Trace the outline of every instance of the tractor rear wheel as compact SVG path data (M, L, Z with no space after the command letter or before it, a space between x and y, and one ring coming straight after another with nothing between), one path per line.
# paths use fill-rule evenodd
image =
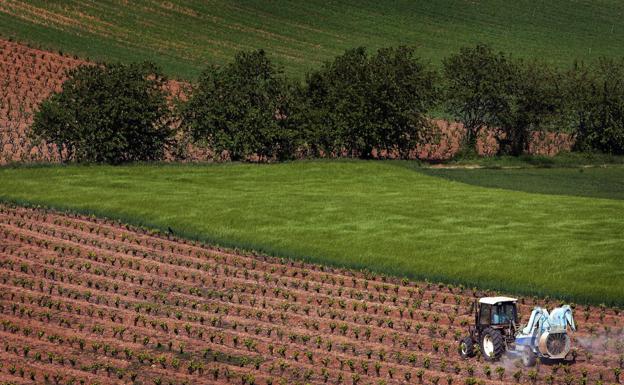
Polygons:
M475 354L474 342L471 336L467 336L461 340L459 346L459 352L462 358L466 359L474 356Z
M496 361L501 357L505 350L505 345L502 334L498 331L492 328L488 327L481 334L481 342L480 344L481 352L485 360L490 361Z

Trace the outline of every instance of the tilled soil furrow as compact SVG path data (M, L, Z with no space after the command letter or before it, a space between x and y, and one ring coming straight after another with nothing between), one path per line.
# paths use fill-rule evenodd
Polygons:
M290 384L438 384L551 383L556 384L614 382L624 361L624 317L615 309L600 307L575 308L580 330L572 336L577 363L559 365L543 364L533 369L524 369L514 360L488 364L479 358L464 362L456 352L457 342L472 321L471 306L476 297L495 293L427 282L418 282L211 247L107 220L0 205L0 333L1 355L0 378L17 383L84 383L225 384L257 385ZM551 307L558 301L520 298L519 311L527 315L535 304Z

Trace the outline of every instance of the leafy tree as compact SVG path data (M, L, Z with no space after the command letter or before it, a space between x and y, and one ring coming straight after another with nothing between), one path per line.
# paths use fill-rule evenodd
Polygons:
M217 152L227 151L233 160L241 160L253 155L257 155L268 159L275 158L281 159L291 157L296 146L297 132L292 124L291 109L293 102L294 85L288 82L280 69L273 65L262 49L254 51L238 53L233 62L223 67L210 66L202 73L189 101L182 108L183 125L196 140L204 140Z
M82 66L70 71L68 80L63 84L63 91L51 96L41 104L36 114L32 128L32 135L35 140L43 140L57 145L60 153L65 148L68 156L64 159L82 162L120 163L124 162L158 160L163 158L165 149L172 135L170 127L170 110L168 106L164 89L166 78L156 66L148 62L140 64L112 64L104 66Z
M385 149L389 151L396 148L402 157L406 157L413 148L423 131L428 125L427 114L434 106L438 100L437 73L431 70L416 57L414 49L402 46L397 48L383 48L370 58L371 74L371 89L368 96L370 116L374 126L375 138L374 145L380 149Z
M512 59L503 53L496 53L487 45L478 45L473 48L462 48L459 53L444 60L445 90L446 109L457 119L463 122L467 129L466 144L469 148L474 148L479 130L485 127L496 128L500 154L520 155L527 150L532 131L545 131L567 129L571 127L571 109L564 75L545 63L534 61L526 62Z
M566 96L564 79L563 74L545 63L532 61L530 62L517 62L516 66L517 70L511 94L510 110L500 116L501 125L498 140L500 145L499 153L508 154L516 156L520 155L527 150L530 136L533 131L556 131L567 130L571 125L569 102Z
M361 47L354 49L348 50L342 55L335 58L333 62L326 62L320 70L314 71L306 76L305 98L307 102L306 111L308 125L304 129L307 144L317 153L321 151L339 153L345 148L356 152L359 142L368 135L369 126L364 115L365 106L364 95L367 89L368 80L367 57L366 50Z
M624 154L624 59L619 60L600 58L596 64L590 67L577 64L570 74L569 90L571 97L577 130L577 148L586 151L598 151L619 155Z
M590 149L590 141L588 140L591 133L591 118L597 86L597 77L590 66L579 62L574 62L573 66L565 72L564 82L564 89L569 102L570 114L573 129L576 136L576 149L585 151Z
M462 122L467 130L464 144L469 148L474 148L479 130L485 127L500 127L509 123L508 117L512 110L514 101L513 92L518 73L517 66L508 56L501 52L494 52L492 48L486 45L480 44L471 48L461 48L459 53L450 56L443 61L443 70L445 85L444 97L447 111L456 119Z
M350 156L371 157L374 149L398 150L401 156L406 156L411 149L426 126L425 114L433 107L437 99L436 74L417 58L412 48L404 47L379 49L374 55L369 56L364 48L360 47L346 51L343 55L337 57L331 62L326 62L321 69L307 75L306 80L305 93L307 124L303 127L307 144L316 152L320 151L338 153L347 150Z

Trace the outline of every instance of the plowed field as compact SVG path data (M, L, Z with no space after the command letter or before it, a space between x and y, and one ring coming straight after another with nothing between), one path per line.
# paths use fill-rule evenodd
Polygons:
M463 362L456 351L457 339L465 334L471 319L470 307L476 297L493 293L425 282L414 282L361 272L343 270L215 248L107 220L0 205L0 384L185 384L393 384L554 383L558 384L615 383L622 366L624 316L614 309L576 306L575 315L580 330L574 335L576 362L562 365L543 364L533 369L522 368L512 359L490 365L477 358ZM553 307L559 303L554 299L520 298L520 312L526 317L534 305Z

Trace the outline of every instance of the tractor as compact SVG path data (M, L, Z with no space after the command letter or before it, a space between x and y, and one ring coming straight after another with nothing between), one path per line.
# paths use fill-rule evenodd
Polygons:
M527 324L523 329L519 327L518 322L517 299L506 297L485 297L474 303L475 317L475 325L469 328L469 335L460 340L459 353L464 358L474 357L478 348L485 360L490 361L496 361L506 352L516 355L520 355L525 366L533 366L538 359L565 360L570 350L570 338L568 334L568 325L572 331L576 330L571 308L567 305L555 309L550 313L545 309L538 307L534 308Z

